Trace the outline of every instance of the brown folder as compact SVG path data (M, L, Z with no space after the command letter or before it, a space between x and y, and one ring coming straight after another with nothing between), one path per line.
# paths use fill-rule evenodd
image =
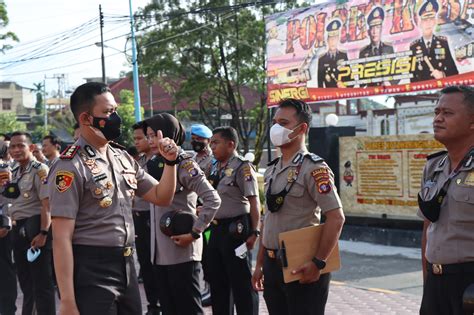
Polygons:
M283 256L282 260L284 260L283 266L284 282L287 283L301 279L302 273L292 274L291 272L305 263L311 260L315 255L318 248L324 226L324 224L308 227L300 229L284 232L279 234L279 239L280 249L284 249L280 252ZM341 266L338 242L329 256L326 262L326 266L321 273L326 273L338 270Z

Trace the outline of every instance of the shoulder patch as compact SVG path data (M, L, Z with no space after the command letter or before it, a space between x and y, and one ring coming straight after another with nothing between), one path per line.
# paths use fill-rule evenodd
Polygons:
M190 159L185 159L187 160L183 160L180 165L181 168L187 171L190 177L194 177L198 175L199 173L199 171L195 164L194 160Z
M48 173L46 170L47 169L42 168L38 170L38 175L42 183L45 184L47 183Z
M305 156L305 158L307 158L314 162L315 163L324 162L324 159L313 153L307 153Z
M246 163L242 168L242 170L245 182L246 181L252 181L253 179L252 172L253 164L249 163Z
M80 148L80 146L74 145L70 145L61 153L60 158L60 159L67 160L71 160L76 154Z
M443 155L447 153L447 151L439 151L441 152L437 152L427 156L427 160L429 160Z
M279 161L280 157L278 157L276 158L270 162L266 164L268 165L266 166L271 166L275 164Z
M57 190L61 193L62 193L68 190L71 186L73 182L74 178L74 173L68 171L62 170L56 172L55 181L55 185Z

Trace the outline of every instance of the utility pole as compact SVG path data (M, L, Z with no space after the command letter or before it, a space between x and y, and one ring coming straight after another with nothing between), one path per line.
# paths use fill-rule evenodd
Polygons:
M105 60L104 49L103 32L104 22L104 18L101 6L99 3L99 13L100 23L101 49L101 53L102 73L102 82L105 84L107 84L107 80L105 68Z
M47 111L46 94L46 77L45 75L43 82L43 94L44 112L44 127L45 133L47 130L48 120L47 115Z
M141 120L140 101L139 79L138 74L137 54L136 51L136 42L134 26L134 18L132 10L132 0L129 0L130 22L131 26L132 60L133 72L134 94L135 116L135 121L138 122Z

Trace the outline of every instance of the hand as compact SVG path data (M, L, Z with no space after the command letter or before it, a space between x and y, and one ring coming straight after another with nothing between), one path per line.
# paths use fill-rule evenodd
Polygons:
M60 302L59 315L80 315L76 304L74 300L73 301L69 300L65 300L61 299Z
M186 234L180 234L182 235L171 236L171 238L177 246L183 247L187 247L190 244L195 240L190 233Z
M309 261L304 264L300 267L292 271L292 274L302 273L302 278L298 281L302 284L307 284L315 282L319 280L321 273L320 271L312 261Z
M263 271L261 266L258 265L257 264L251 280L252 286L255 291L262 291L264 290L263 279Z
M254 247L256 240L257 240L257 236L254 234L253 234L247 238L246 243L248 250L252 250Z
M177 159L178 155L178 147L174 141L172 139L168 138L163 138L162 130L158 130L157 132L157 136L158 146L159 152L162 157L169 161L173 161Z
M444 72L443 72L439 70L435 70L431 71L431 76L436 79L441 79L445 77L445 76Z
M35 236L31 242L31 247L35 248L40 248L44 246L46 244L47 236L40 233L39 234Z
M9 231L5 228L0 228L0 238L1 238L5 237L8 233Z

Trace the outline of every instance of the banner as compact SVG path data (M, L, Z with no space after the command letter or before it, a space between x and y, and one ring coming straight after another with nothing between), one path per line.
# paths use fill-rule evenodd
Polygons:
M363 0L352 0L341 4L331 3L303 8L273 15L266 18L266 34L268 106L276 105L281 99L290 97L314 102L437 89L454 84L474 85L474 27L474 0L376 0L368 2Z
M340 195L346 215L394 218L417 219L416 213L418 209L417 195L420 190L423 169L428 155L443 150L444 146L438 142L429 134L420 134L416 135L391 136L369 137L364 136L348 137L341 137L339 141L340 159Z

